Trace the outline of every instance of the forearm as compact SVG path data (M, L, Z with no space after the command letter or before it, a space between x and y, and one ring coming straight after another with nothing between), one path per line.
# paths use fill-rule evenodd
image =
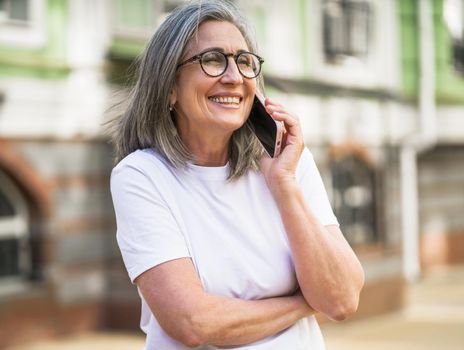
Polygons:
M309 307L302 295L298 295L257 300L244 300L213 295L208 295L199 306L199 312L195 313L191 320L192 331L199 336L200 343L221 346L247 344L268 337L293 325L300 319L314 313L313 309Z
M274 191L275 198L286 230L292 252L297 278L302 292L309 304L317 310L336 320L341 320L356 310L364 278L363 270L357 258L351 248L343 237L331 234L315 217L308 206L299 187L295 182L288 186L282 186L278 191Z

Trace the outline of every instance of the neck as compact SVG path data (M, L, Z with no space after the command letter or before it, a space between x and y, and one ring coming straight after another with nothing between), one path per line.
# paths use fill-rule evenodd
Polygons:
M231 133L227 134L217 135L208 134L208 135L203 134L199 135L188 131L180 132L180 134L182 140L194 157L194 164L202 166L223 166L227 163L229 156L229 144L231 136Z

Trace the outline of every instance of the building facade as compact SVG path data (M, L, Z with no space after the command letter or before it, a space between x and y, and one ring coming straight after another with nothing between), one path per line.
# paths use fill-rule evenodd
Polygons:
M361 260L366 272L366 283L357 318L401 308L405 282L419 278L422 270L441 264L462 263L464 259L464 39L464 0L291 0L249 0L238 2L254 24L259 45L259 54L265 58L264 71L266 94L280 101L300 118L307 145L314 155L344 233ZM161 21L182 0L0 0L0 347L83 330L102 328L137 329L140 305L136 289L130 284L115 242L115 227L109 188L109 175L113 165L112 152L102 126L112 110L115 93L123 93L131 81L129 67Z

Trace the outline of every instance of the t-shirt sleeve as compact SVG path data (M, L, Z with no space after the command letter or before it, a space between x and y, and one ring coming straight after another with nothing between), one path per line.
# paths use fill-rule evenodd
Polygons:
M322 225L339 225L337 218L334 214L325 188L321 176L311 153L306 147L301 156L297 171L297 178L302 190L305 199L313 213Z
M112 170L111 179L111 190L117 225L117 241L127 270L132 283L143 272L161 263L178 258L190 256L185 239L169 207L153 182L144 172L137 167L125 164L121 164Z

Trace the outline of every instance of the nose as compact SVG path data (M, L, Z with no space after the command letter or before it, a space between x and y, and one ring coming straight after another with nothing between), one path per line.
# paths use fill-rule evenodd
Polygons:
M233 57L228 57L228 65L226 70L222 76L221 77L221 82L231 84L242 84L244 79L238 68L238 67Z

